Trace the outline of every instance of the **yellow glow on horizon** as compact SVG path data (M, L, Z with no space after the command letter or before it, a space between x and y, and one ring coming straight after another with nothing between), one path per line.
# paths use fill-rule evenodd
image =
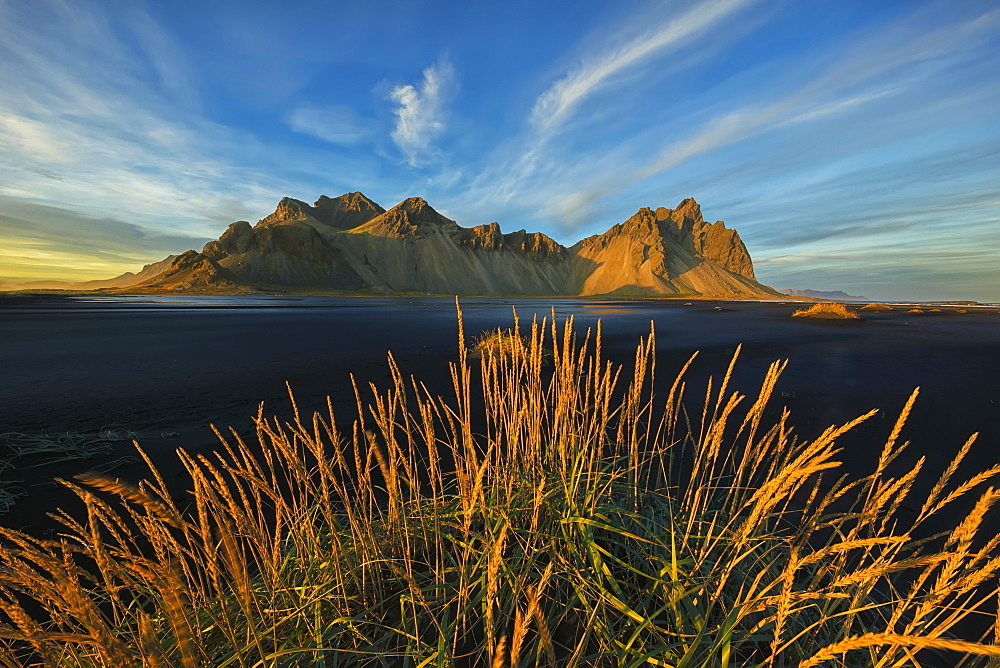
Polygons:
M90 252L54 248L46 243L33 240L14 238L0 239L0 278L17 281L50 280L83 281L110 278L128 271L137 272L145 264L156 259L131 259L106 257Z

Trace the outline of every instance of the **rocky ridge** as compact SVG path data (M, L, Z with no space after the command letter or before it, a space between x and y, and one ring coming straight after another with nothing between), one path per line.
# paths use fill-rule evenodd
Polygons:
M420 197L408 198L387 211L357 191L333 198L322 196L313 204L284 197L273 213L252 225L246 221L235 222L216 240L205 245L201 252L191 251L146 267L142 272L111 279L117 288L137 292L183 291L198 292L313 290L365 294L403 294L582 296L589 295L643 296L774 297L778 293L756 281L751 258L737 232L721 222L707 223L696 200L686 198L675 208L642 208L629 219L567 248L544 234L522 230L505 234L496 222L465 228L438 212Z

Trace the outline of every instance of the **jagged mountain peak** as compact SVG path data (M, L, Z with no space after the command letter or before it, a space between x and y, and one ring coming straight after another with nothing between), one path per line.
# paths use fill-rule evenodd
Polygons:
M294 217L298 217L309 212L312 207L304 201L289 197L283 197L279 202L275 211L272 215L281 217L287 219Z
M194 250L188 250L179 255L174 261L173 266L180 269L186 269L203 265L206 259L202 254Z
M692 197L687 197L680 202L674 209L674 211L685 212L698 212L699 215L701 211L700 204Z
M422 237L425 230L452 230L458 228L457 224L452 220L444 216L431 207L422 197L410 197L359 227L353 231L392 237Z
M324 195L317 200L312 209L313 217L332 228L339 230L348 230L363 224L375 217L385 212L384 208L360 192L350 192L335 198L331 198Z
M417 215L422 216L438 217L445 218L429 205L427 201L420 197L409 197L398 204L390 210L398 210Z
M290 197L282 197L273 213L258 221L258 225L262 226L272 224L281 224L296 221L305 220L311 217L312 208L307 202Z
M694 198L689 197L684 199L673 209L662 207L657 208L655 213L658 220L662 222L671 221L679 228L690 230L704 224L704 220L700 205Z
M639 231L651 233L660 231L656 224L670 221L678 228L685 228L689 230L699 227L705 223L700 206L694 198L689 197L684 199L673 209L660 206L654 209L650 207L642 207L632 216L619 226L615 226L606 233L619 233L623 232L632 233Z
M352 191L336 197L331 197L327 195L320 195L313 206L318 207L333 202L340 202L343 206L360 207L378 207L379 205L359 191Z
M310 205L303 201L289 197L282 198L274 213L260 220L257 226L266 226L301 222L306 222L323 231L324 226L332 231L350 229L363 224L386 211L382 207L359 192L352 192L333 198L323 195L318 198L314 205Z
M313 205L313 209L321 211L328 210L334 210L358 212L374 212L376 216L386 210L359 191L346 193L337 197L332 198L326 195L321 195Z

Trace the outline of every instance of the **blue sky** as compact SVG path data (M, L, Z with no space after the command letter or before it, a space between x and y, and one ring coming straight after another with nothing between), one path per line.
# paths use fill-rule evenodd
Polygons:
M701 202L705 216L737 228L752 254L759 280L778 288L836 289L880 299L971 299L1000 302L1000 7L994 0L953 2L817 0L702 0L654 3L590 1L328 2L0 0L0 279L105 278L202 244L237 219L259 220L285 195L309 201L358 189L386 207L417 194L465 227L497 220L504 230L542 230L567 245L623 220L643 206L672 206L689 195Z

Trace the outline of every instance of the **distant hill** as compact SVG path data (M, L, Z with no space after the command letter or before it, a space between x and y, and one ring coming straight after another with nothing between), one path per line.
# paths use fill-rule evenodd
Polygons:
M805 297L815 299L823 299L835 301L872 301L865 296L851 296L842 291L819 291L807 289L806 290L782 289L777 292L787 295Z
M706 223L695 199L684 199L675 209L643 208L626 221L566 248L544 234L519 231L504 234L495 222L466 229L442 215L419 197L409 198L387 210L356 191L334 198L322 196L313 204L284 197L274 212L252 225L244 220L232 224L216 241L208 242L200 252L191 250L94 286L133 292L186 292L231 293L281 290L342 292L356 294L406 294L579 296L586 295L646 296L773 297L779 294L756 281L750 256L736 231L721 222Z
M83 290L92 290L108 288L118 288L127 287L154 278L169 269L178 256L171 255L166 258L155 263L147 264L137 273L127 272L115 278L94 280L74 284L72 289Z
M71 281L57 280L30 280L26 281L10 280L0 281L0 290L22 291L39 290L62 290L73 289L75 284Z
M810 299L828 299L834 301L844 301L867 302L872 301L866 297L861 297L848 294L840 290L794 290L787 288L783 290L778 290L781 294L793 297L807 297Z

